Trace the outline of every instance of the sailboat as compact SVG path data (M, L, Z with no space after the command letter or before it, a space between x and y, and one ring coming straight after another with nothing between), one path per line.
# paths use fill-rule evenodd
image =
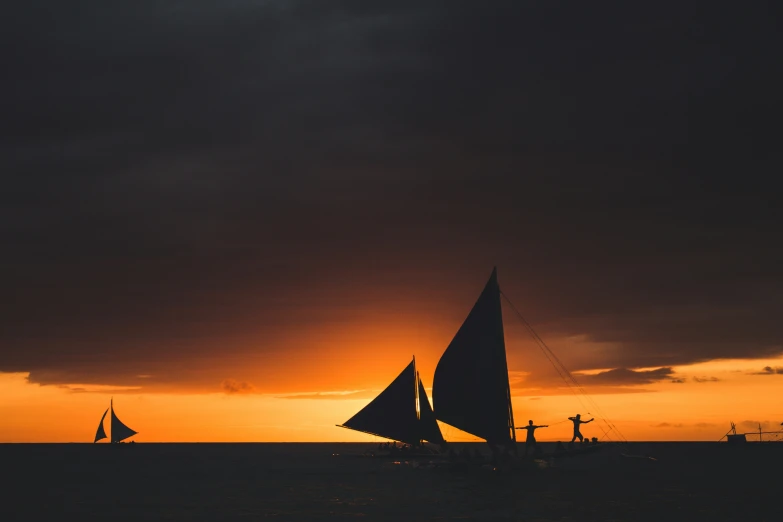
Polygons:
M406 456L432 455L433 451L423 445L424 441L436 444L445 443L417 369L414 357L410 364L374 399L366 406L345 422L337 426L385 438L395 442L394 449L397 441L410 446L404 451ZM373 452L374 457L380 454ZM396 454L392 448L391 454Z
M436 367L433 383L433 406L436 419L486 441L492 449L493 454L500 456L513 454L518 456L507 363L500 291L495 266L488 281L473 307L441 357ZM598 446L586 445L582 448L552 453L549 457L569 456L594 451Z
M111 411L111 443L119 443L128 438L138 433L137 432L125 425L116 415L113 408L113 397L110 403L110 408L107 409L102 416L95 436L94 443L106 438L108 438L104 428L104 420L108 412Z

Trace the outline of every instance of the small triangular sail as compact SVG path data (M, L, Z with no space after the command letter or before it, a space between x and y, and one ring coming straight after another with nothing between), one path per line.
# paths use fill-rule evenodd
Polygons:
M111 442L119 442L136 434L137 432L133 430L121 422L119 418L116 415L113 409L113 401L112 399L111 408Z
M108 407L102 416L95 436L94 443L107 437L106 433L104 429L104 420L109 410Z
M419 431L421 439L436 444L444 444L444 440L431 406L421 379L419 377L418 382L418 386L419 414Z
M410 444L416 444L420 439L418 431L419 424L416 408L416 383L415 362L412 361L381 394L341 426L355 430Z
M467 317L438 362L433 380L433 403L436 418L459 429L483 439L492 444L509 445L516 440L514 431L500 298L496 269L493 269L490 279Z

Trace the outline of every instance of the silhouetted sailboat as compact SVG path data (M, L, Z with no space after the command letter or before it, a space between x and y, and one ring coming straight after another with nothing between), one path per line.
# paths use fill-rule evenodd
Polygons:
M435 417L441 421L487 441L490 445L505 447L516 452L516 441L507 364L499 285L495 268L474 306L439 360L435 371L433 385L433 402Z
M366 406L343 424L338 426L374 435L414 446L421 446L422 441L440 444L445 443L429 402L426 392L415 365L415 356L412 361L394 380L391 384Z
M94 443L103 439L108 438L103 425L105 417L110 410L111 412L111 436L110 441L113 443L118 443L138 433L122 423L115 413L113 407L113 398L110 403L110 407L104 413L101 419L95 436Z
M436 419L484 440L492 447L493 453L502 447L517 455L517 449L506 354L501 302L501 293L497 279L497 269L493 268L490 278L467 317L442 355L436 367L433 383L433 405ZM581 448L549 454L550 457L565 456L591 452L599 447L592 445L585 445Z

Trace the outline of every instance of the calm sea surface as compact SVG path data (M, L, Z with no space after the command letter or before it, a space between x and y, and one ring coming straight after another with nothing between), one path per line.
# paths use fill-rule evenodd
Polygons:
M452 520L523 521L660 521L682 520L783 521L781 474L783 459L783 443L752 444L740 449L721 443L631 443L533 470L502 472L487 469L455 470L356 457L374 444L162 444L141 443L120 445L96 444L0 444L3 484L0 490L0 521L113 521L390 520L399 521ZM471 445L488 454L485 445ZM656 458L627 458L623 454Z

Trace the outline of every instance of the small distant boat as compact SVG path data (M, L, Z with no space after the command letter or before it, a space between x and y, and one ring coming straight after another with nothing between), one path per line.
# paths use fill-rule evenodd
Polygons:
M436 444L444 444L444 440L432 410L423 384L416 368L414 357L410 364L371 402L343 424L337 426L385 438L395 442L394 446L375 452L370 452L367 456L431 456L438 452L423 445L424 441ZM396 441L411 446L402 450L396 446Z
M104 420L107 414L111 410L111 435L110 439L111 443L119 443L138 433L127 426L117 417L113 408L113 397L110 403L110 408L107 409L102 416L95 436L94 443L96 443L100 440L108 438L104 428Z
M758 442L780 442L783 438L783 428L778 431L764 431L760 423L758 426L758 431L742 433L737 433L735 423L731 421L731 429L721 439L725 438L729 444L736 445L741 445L749 442L746 436L758 436ZM764 440L763 435L774 435L777 437Z

